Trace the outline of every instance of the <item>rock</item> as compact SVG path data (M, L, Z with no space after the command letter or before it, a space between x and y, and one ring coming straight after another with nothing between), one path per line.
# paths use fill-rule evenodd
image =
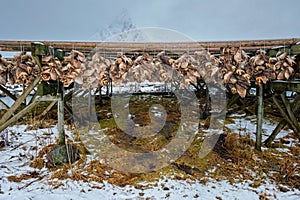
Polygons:
M164 188L163 186L163 190L168 191L166 190L171 190L169 188L165 186Z
M290 189L284 186L281 186L280 184L279 189L281 192L286 192L290 191Z
M53 147L53 149L48 153L47 157L51 166L60 165L64 163L69 163L69 161L72 163L80 159L80 155L77 149L70 144L66 145L61 145ZM69 154L70 156L70 157L68 156Z
M1 140L0 143L0 147L5 147L6 145L5 141L3 140Z

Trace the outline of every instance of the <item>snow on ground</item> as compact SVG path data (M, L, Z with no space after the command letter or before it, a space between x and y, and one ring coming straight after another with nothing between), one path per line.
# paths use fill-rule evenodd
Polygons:
M24 180L18 183L8 181L8 177L12 175L17 176L26 173L34 173L37 169L29 167L29 163L37 156L37 149L55 142L55 139L58 134L56 127L44 129L26 131L26 125L16 125L7 129L8 139L10 145L5 147L0 153L0 166L1 170L0 179L0 199L54 199L58 200L73 199L163 199L223 199L239 199L248 200L259 199L259 196L265 194L271 199L299 199L300 195L300 190L291 190L287 192L281 192L276 185L270 183L266 180L266 184L256 188L250 187L251 181L247 181L231 185L228 181L218 181L211 179L205 184L197 181L164 179L158 181L158 183L146 189L137 189L131 186L121 187L115 186L106 182L102 183L92 182L86 183L81 181L65 180L50 180L49 171L45 168L38 171L42 178L41 179L35 178ZM54 187L51 183L56 182L62 185L58 188Z
M299 193L293 192L287 192L285 193L279 192L275 185L268 185L253 189L249 189L249 182L232 185L227 182L223 181L222 182L212 181L204 185L198 182L190 183L187 181L177 181L164 179L158 182L158 186L143 190L135 189L134 187L128 186L122 188L106 183L102 184L96 183L89 183L69 181L63 181L65 185L57 189L54 189L50 186L43 183L37 182L21 190L17 189L19 185L15 183L11 183L4 185L13 188L9 191L5 192L0 197L2 199L54 199L58 200L75 199L147 199L172 199L176 200L181 199L205 199L209 200L218 198L221 199L235 199L252 200L259 199L259 195L266 194L271 199L288 199L295 200L299 199ZM102 189L90 188L93 186L97 186Z
M243 135L249 134L252 139L255 140L256 126L256 122L257 120L255 115L250 116L245 114L233 114L228 117L228 119L234 120L232 121L234 122L225 124L225 127L229 128L231 132ZM263 132L262 137L263 141L268 138L268 137L272 132L275 128L279 122L275 122L265 116L263 120L263 124L262 128ZM278 138L279 138L283 137L294 131L290 130L281 130L277 137Z

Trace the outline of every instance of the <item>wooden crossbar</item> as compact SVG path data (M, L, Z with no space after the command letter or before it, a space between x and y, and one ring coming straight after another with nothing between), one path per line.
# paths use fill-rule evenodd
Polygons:
M91 51L95 48L98 47L109 52L110 51L138 51L142 50L151 51L160 50L173 51L177 50L178 51L193 51L198 50L202 48L212 50L218 50L225 47L240 47L244 49L253 49L266 48L264 49L272 48L278 46L286 46L295 44L300 42L300 38L291 38L287 39L260 40L251 40L229 41L223 41L201 42L197 41L193 42L173 42L159 43L155 42L151 43L145 43L139 42L135 43L121 42L93 42L71 41L43 41L13 40L0 40L0 51L20 51L21 49L27 51L31 51L31 42L41 42L47 45L67 51L75 49L86 53Z

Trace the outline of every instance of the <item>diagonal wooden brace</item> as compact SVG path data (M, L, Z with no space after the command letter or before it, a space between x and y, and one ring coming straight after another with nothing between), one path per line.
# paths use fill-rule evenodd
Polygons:
M275 103L278 108L280 112L283 117L293 130L293 131L298 132L297 128L296 127L290 119L289 117L279 103L276 97L274 95L272 98L274 103Z
M0 121L0 126L2 126L14 113L17 109L30 93L39 82L40 81L40 77L37 77L26 89L22 94L14 103L11 107L2 117Z

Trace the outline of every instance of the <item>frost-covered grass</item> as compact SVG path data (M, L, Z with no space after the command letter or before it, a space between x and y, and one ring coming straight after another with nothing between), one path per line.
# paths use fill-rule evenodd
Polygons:
M1 173L0 180L1 190L0 199L148 199L217 199L257 199L264 197L271 199L298 199L300 194L299 190L291 188L287 186L280 186L288 189L290 191L282 192L279 185L266 179L264 184L254 187L253 185L255 181L248 180L232 182L225 180L217 180L213 178L209 178L209 172L206 177L192 180L188 178L183 180L172 179L172 176L163 176L154 183L147 182L139 183L150 186L142 187L136 187L129 185L122 187L104 181L101 183L93 181L86 182L73 180L68 178L63 180L57 179L51 179L52 172L46 168L38 169L29 167L29 164L37 157L39 149L52 143L55 143L55 139L57 135L57 128L54 126L50 128L26 131L26 125L18 125L8 128L9 139L10 145L3 148L0 152L0 161ZM9 177L19 177L23 174L27 174L29 178L25 178L19 182L9 181ZM67 135L71 135L71 131L67 131Z

